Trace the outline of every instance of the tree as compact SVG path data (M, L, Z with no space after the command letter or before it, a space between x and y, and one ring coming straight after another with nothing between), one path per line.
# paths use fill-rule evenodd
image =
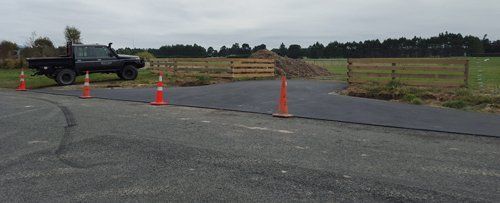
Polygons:
M70 26L66 26L64 33L65 37L67 42L71 42L77 44L81 44L81 33L76 27Z
M467 36L464 38L464 42L463 44L465 47L465 55L475 54L479 54L484 53L484 45L482 41L477 37L471 36Z
M318 42L316 42L316 43L309 47L309 51L308 56L310 58L321 58L323 57L323 53L325 48L324 45Z
M300 45L299 45L294 44L289 46L287 56L291 58L297 59L302 57L303 56L302 53L302 49Z
M213 47L209 47L207 50L207 56L210 57L216 57L218 53L217 52Z
M135 54L135 55L140 57L140 58L145 60L148 61L155 58L155 56L151 53L147 51L142 51Z
M37 55L38 56L44 57L51 56L55 56L56 54L56 50L54 46L52 41L47 37L38 37L34 42L34 46L35 52Z
M218 55L222 57L225 57L229 55L229 48L228 50L226 46L222 46L219 51L219 54Z
M245 43L243 44L242 45L241 50L241 54L246 55L250 55L252 50L252 49L249 44Z
M5 40L0 42L0 59L6 59L10 58L15 54L14 52L18 50L18 46L15 42L5 41Z
M252 50L252 52L256 52L260 50L264 50L267 49L265 44L260 44L262 45L255 46Z
M240 55L242 51L241 50L239 43L234 43L236 44L233 44L229 51L230 53L230 55Z
M280 48L275 51L277 51L276 53L281 56L287 56L288 49L286 47L284 43L281 43L280 47L278 47Z

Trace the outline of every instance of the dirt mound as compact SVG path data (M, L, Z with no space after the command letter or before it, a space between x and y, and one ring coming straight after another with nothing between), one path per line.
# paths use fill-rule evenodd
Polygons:
M259 50L251 55L250 58L269 59L275 59L277 67L276 66L276 71L284 70L288 77L303 77L307 78L309 77L326 76L330 76L332 75L329 71L322 67L307 63L299 59L293 59L286 57L282 57L275 53L271 51L267 50Z

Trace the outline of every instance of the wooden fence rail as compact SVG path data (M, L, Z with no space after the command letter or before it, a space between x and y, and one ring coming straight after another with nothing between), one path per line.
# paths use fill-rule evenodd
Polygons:
M162 69L167 71L174 76L185 77L210 76L216 78L229 78L233 79L242 78L256 78L275 77L275 60L271 59L246 59L224 58L162 58L160 59L151 59L149 62L151 68Z
M371 82L386 83L397 80L403 84L410 86L445 87L463 87L468 85L469 65L469 61L464 59L420 58L364 58L362 59L348 59L348 80L349 84L359 84Z

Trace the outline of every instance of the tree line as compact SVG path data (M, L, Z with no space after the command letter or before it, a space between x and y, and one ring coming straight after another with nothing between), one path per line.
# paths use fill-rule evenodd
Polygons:
M318 42L306 47L302 47L296 44L292 44L288 46L282 43L279 47L271 50L281 56L286 56L292 58L355 58L378 57L443 57L472 56L474 55L500 53L500 40L490 41L486 35L482 38L469 35L465 36L447 32L428 38L417 37L409 38L387 39L380 41L379 39L356 42L341 42L335 41L325 45ZM127 54L133 54L146 51L152 53L154 56L162 58L167 57L247 57L252 53L262 49L266 49L265 43L251 48L249 44L242 44L236 43L229 47L223 46L217 50L212 47L206 49L196 44L192 45L167 45L163 46L158 49L138 49L124 48L116 50L120 53Z

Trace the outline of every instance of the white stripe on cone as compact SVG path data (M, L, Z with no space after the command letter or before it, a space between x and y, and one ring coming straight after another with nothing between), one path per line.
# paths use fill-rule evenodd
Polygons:
M86 82L85 81L84 86L90 86L89 83L90 82Z
M160 74L159 79L159 81L162 82L162 76Z
M158 86L157 91L163 91L163 87L159 87Z

